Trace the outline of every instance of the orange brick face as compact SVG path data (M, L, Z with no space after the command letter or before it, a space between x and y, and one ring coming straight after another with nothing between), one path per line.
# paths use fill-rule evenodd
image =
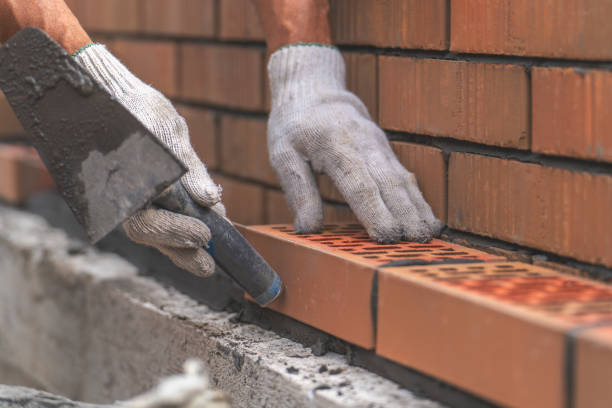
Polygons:
M543 0L512 2L505 0L452 0L451 5L451 49L458 52L483 53L602 60L612 58L612 47L609 40L612 36L612 2L596 0L563 0L554 2Z
M376 58L373 54L343 52L346 65L346 76L347 88L357 95L364 103L374 121L376 121L378 115L377 74L377 65Z
M612 233L612 219L609 215L609 210L612 206L612 176L601 174L591 174L469 154L453 153L450 158L449 169L449 197L448 222L451 227L540 249L588 262L612 266Z
M265 224L293 224L293 216L288 206L283 193L279 190L266 189L265 194Z
M52 189L54 184L46 168L38 155L34 149L26 146L10 145L0 145L0 199L12 204L19 204L23 202L30 196L35 193Z
M12 108L9 104L2 92L0 92L0 139L4 136L11 136L20 135L24 133L23 127L21 125Z
M258 49L234 46L201 45L189 44L181 46L181 96L188 99L224 106L256 110L264 110L262 79L263 80L263 65L264 51Z
M159 41L152 42L148 41L141 41L119 40L112 42L111 48L116 57L120 59L130 70L144 82L151 85L169 97L177 95L176 74L177 76L176 56L177 50L175 44L171 42Z
M590 329L580 334L577 340L575 359L576 368L574 376L575 380L575 398L574 402L576 407L607 408L612 404L612 390L609 385L609 379L612 378L612 325Z
M278 273L284 285L284 293L268 307L272 309L370 350L374 347L374 327L370 305L374 269L365 265L352 262L339 256L331 256L327 253L278 237L275 230L267 227L254 226L240 229L247 239Z
M220 136L222 167L223 171L230 174L276 186L280 185L275 172L269 162L266 137L266 120L230 115L222 115L220 123Z
M323 207L324 219L324 223L360 223L356 217L348 205L336 204L325 203Z
M144 0L143 4L145 25L144 26L145 31L149 33L155 33L175 35L190 36L213 37L215 34L215 0Z
M214 181L222 186L223 190L223 202L226 208L228 217L234 222L249 225L262 223L264 218L264 191L262 187L213 173L212 177Z
M86 30L100 32L121 32L132 33L141 31L144 25L144 18L141 7L142 5L141 0L106 0L102 1L80 0L73 0L72 8L73 12Z
M566 338L570 330L588 322L609 322L612 315L612 291L609 286L567 276L539 267L523 263L506 262L496 263L417 266L379 269L378 321L376 350L380 355L447 381L504 406L531 407L566 407L565 359ZM612 354L612 331L608 325L606 332L590 333L604 329L593 329L580 333L577 345L575 379L577 402L576 407L602 407L611 405L612 395L604 378L609 379Z
M219 2L219 22L220 26L219 33L220 38L224 39L243 40L251 40L264 41L264 33L255 8L252 1L236 0L224 0Z
M415 48L422 49L444 49L448 48L447 39L447 1L441 0L420 1L416 0L391 0L373 1L331 0L331 21L332 35L335 42L341 44L361 44L385 47Z
M505 147L529 148L529 119L528 80L524 68L518 66L425 59L390 57L379 57L379 117L381 125L388 129L438 136L442 136Z
M432 208L436 216L442 221L446 221L446 202L447 198L446 165L442 151L438 148L402 142L392 142L391 145L399 160L405 168L414 173L416 177L423 196Z
M217 136L215 118L215 114L208 110L190 107L185 105L177 105L176 107L180 115L184 117L188 125L190 134L191 143L199 157L205 164L208 169L216 169L219 164Z
M609 112L612 105L612 73L607 71L590 70L586 71L570 68L543 68L537 67L532 69L533 150L542 153L576 157L601 161L612 161L612 138L610 134L612 127L612 117Z

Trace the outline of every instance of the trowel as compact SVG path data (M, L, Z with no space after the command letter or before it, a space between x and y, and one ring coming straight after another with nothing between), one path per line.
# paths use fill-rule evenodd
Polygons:
M121 104L97 84L95 80L58 44L37 28L26 28L17 33L0 48L0 87L17 115L32 144L36 148L54 180L59 191L86 232L91 242L95 243L137 211L150 204L175 212L198 218L211 228L212 243L206 248L218 265L230 276L260 305L267 305L279 296L283 287L278 275L226 218L194 202L178 180L186 171L182 163Z

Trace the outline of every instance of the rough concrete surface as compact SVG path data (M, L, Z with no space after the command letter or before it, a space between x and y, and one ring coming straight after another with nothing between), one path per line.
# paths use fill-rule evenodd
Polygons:
M230 396L235 407L440 407L437 403L420 398L392 382L358 367L349 366L344 356L333 353L315 357L310 349L253 325L233 322L233 313L216 312L149 278L138 276L136 268L116 255L102 253L69 238L61 231L50 227L41 217L0 206L0 354L0 359L30 376L30 380L47 390L73 399L95 403L108 403L133 396L150 388L160 378L179 371L187 357L197 357L204 361L216 386Z
M98 405L75 402L70 400L53 394L30 388L15 386L11 386L0 384L0 408L21 408L25 407L32 408L109 408L113 407L109 405Z

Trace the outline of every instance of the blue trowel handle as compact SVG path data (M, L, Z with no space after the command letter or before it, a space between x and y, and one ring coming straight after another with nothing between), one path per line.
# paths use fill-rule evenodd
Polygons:
M256 302L262 306L269 304L281 294L282 284L278 275L252 246L228 220L210 209L196 204L181 184L177 182L163 193L155 200L154 204L168 210L200 219L210 228L212 236L211 242L214 249L209 251L219 266L245 290Z

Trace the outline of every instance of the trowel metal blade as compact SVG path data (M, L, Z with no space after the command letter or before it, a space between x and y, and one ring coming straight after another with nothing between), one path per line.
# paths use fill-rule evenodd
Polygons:
M93 80L63 48L38 29L26 28L15 35L0 48L0 86L53 178L59 190L92 242L98 241L128 217L143 207L184 174L185 168L132 114Z

